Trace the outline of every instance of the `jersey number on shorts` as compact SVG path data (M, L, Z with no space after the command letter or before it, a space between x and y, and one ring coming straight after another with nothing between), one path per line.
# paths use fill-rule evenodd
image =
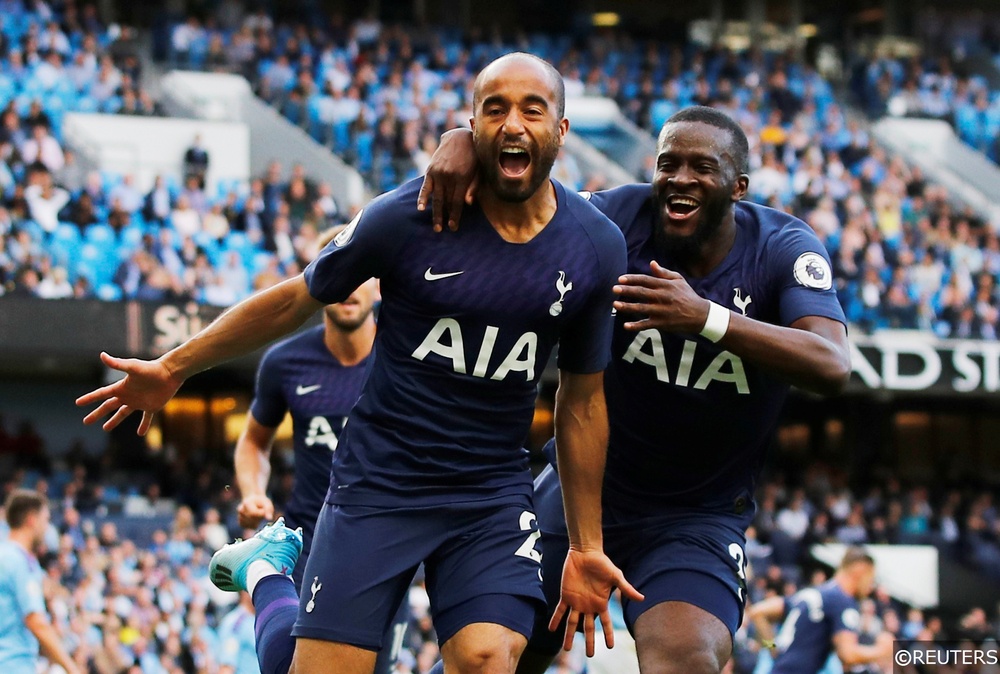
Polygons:
M521 531L532 531L514 554L523 557L541 564L542 557L542 553L535 549L536 542L541 538L541 532L537 528L532 526L536 521L536 516L532 513L528 511L521 512L519 523Z
M742 547L737 543L731 543L728 549L729 553L736 563L738 577L740 581L740 587L738 592L740 603L745 602L746 574L746 558Z
M389 657L391 662L396 662L399 656L407 629L407 623L399 623L393 625L393 638Z

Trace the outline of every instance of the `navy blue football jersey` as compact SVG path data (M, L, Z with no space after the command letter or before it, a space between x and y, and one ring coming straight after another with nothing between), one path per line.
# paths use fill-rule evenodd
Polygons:
M341 437L335 457L328 500L333 504L412 506L494 499L526 501L532 490L527 453L522 447L533 417L536 386L554 346L559 343L558 367L574 373L598 373L608 364L612 324L613 285L625 267L625 247L620 230L584 199L554 182L559 207L549 224L530 241L521 245L504 241L476 206L465 211L459 232L436 234L429 225L431 214L415 210L419 179L372 201L304 272L312 296L326 304L341 301L360 283L373 276L381 279L382 300L372 373Z
M610 439L605 480L605 501L644 512L660 506L690 506L716 508L750 511L756 480L789 387L764 370L697 335L672 333L651 329L638 332L624 330L624 323L636 317L622 314L616 318L611 362L604 378L610 425ZM831 267L823 245L805 223L780 211L741 201L734 205L737 227L736 239L728 256L705 278L684 278L699 295L755 319L785 327L804 316L821 316L847 323L832 286ZM630 185L591 195L590 201L622 228L628 248L628 273L650 274L650 260L680 272L670 259L654 249L653 232L660 222L649 185Z
M332 461L346 418L360 395L372 356L353 366L343 366L328 350L324 341L324 326L320 325L293 336L271 347L261 361L257 375L255 396L250 409L255 419L264 426L277 427L287 411L291 412L293 423L294 471L295 486L286 509L286 524L293 528L301 525L307 542L311 541L313 529L329 485Z
M844 592L834 579L818 587L804 589L785 600L786 612L784 621L775 639L775 646L778 651L771 674L815 674L822 669L834 648L833 637L841 631L859 632L860 616L856 600Z

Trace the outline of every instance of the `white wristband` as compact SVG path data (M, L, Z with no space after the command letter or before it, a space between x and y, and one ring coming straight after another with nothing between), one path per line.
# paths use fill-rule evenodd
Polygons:
M710 305L708 315L704 326L699 334L714 343L719 342L725 335L728 329L730 321L730 310L714 302L710 301Z

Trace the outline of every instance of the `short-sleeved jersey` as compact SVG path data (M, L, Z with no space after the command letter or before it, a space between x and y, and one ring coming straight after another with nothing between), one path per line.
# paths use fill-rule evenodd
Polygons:
M673 333L650 329L638 332L624 330L624 323L635 318L621 313L616 319L611 362L604 378L611 431L604 490L606 502L646 512L665 506L718 508L752 514L752 495L788 386L764 370L698 335ZM696 293L738 313L784 327L805 316L820 316L846 322L832 286L831 268L825 249L805 223L780 211L741 201L734 205L737 230L733 248L721 263L704 278L684 277ZM678 266L654 247L654 228L660 225L650 185L631 185L593 194L590 201L621 227L628 247L628 273L649 274L651 260L679 272Z
M257 655L255 641L254 615L241 606L238 606L223 618L219 626L219 635L220 647L218 657L218 665L232 667L237 674L259 674L260 670Z
M0 670L7 674L35 674L40 645L25 623L25 618L32 613L45 613L45 608L42 587L43 573L37 560L20 546L10 541L0 542Z
M276 344L267 351L258 369L254 399L251 405L251 411L255 419L264 426L277 427L289 410L293 423L294 468L295 486L286 509L286 524L292 528L302 526L306 540L311 541L311 535L329 485L332 458L346 419L361 393L371 356L354 366L344 366L329 352L324 340L324 326L317 326Z
M777 654L771 674L815 674L822 669L833 649L833 637L843 630L859 632L860 616L856 600L844 592L834 579L818 587L806 588L785 600L785 619L775 639Z
M522 447L533 417L536 386L554 345L559 342L558 367L574 373L599 373L609 362L613 285L625 266L625 247L620 231L592 205L553 181L558 207L551 221L528 243L505 242L478 208L466 209L458 232L437 235L429 225L431 215L415 210L419 180L372 201L304 272L312 296L326 304L343 300L358 284L373 276L381 278L382 301L373 368L339 441L328 498L334 504L414 506L496 499L525 503L532 491L527 452Z

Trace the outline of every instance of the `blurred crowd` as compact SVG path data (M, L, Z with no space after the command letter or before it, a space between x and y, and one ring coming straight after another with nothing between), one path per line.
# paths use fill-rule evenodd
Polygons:
M234 537L253 533L239 530L234 514L240 498L230 486L231 468L190 455L185 462L161 452L130 457L130 462L110 452L94 457L76 447L61 457L50 457L28 423L7 434L0 423L0 474L6 475L0 498L17 485L36 488L49 496L54 520L41 562L47 574L45 593L54 620L80 659L89 661L94 672L119 672L136 662L143 672L216 672L219 640L227 638L222 622L227 614L243 611L235 594L217 591L206 578L210 554ZM776 594L786 596L825 579L830 572L808 553L813 544L918 544L935 546L943 557L976 569L992 582L1000 582L1000 516L994 491L967 486L937 487L868 476L863 486L854 486L842 470L814 460L791 473L775 472L761 481L757 496L758 511L747 538L748 596L751 603ZM873 635L884 628L904 638L997 638L1000 619L992 606L977 607L960 616L921 611L898 601L881 588L862 607L865 628ZM409 592L410 626L398 673L425 673L438 657L427 595L419 576ZM766 674L769 660L749 625L738 634L734 672ZM284 453L276 452L270 490L279 512L289 497L292 471ZM583 661L578 652L563 656L552 672L580 673Z
M869 135L865 121L846 114L823 76L788 53L735 52L633 40L621 31L600 31L587 38L500 33L386 25L371 17L349 22L335 14L312 22L276 22L263 10L240 13L231 1L203 21L192 16L172 27L169 58L181 67L234 70L249 76L258 94L359 169L378 192L422 173L442 131L458 126L469 116L473 78L483 64L510 49L525 49L552 60L564 75L568 96L605 96L616 100L626 117L654 133L673 112L692 103L721 107L742 124L751 142L750 198L796 214L815 228L834 260L837 291L851 323L866 331L888 328L921 329L944 337L996 339L1000 314L1000 247L994 225L957 206L948 193L900 158L889 156ZM37 8L15 12L3 24L0 131L0 283L6 292L50 298L96 296L103 299L193 300L225 306L300 270L318 230L354 215L333 201L330 188L295 167L287 175L278 163L247 184L205 184L204 173L161 176L152 187L138 188L135 178L86 170L60 142L60 115L66 109L88 109L85 100L103 97L102 81L118 83L98 109L127 112L126 98L142 98L132 30L104 28L90 4L77 9L71 1L58 18ZM56 62L63 35L69 47L64 59L95 63L91 79L58 75L46 90L46 59ZM932 70L911 62L914 79L960 90L977 88L973 79L953 76L945 58ZM596 188L566 154L554 168L554 176L575 187ZM866 78L903 77L907 69L894 60L874 59ZM651 179L653 158L649 157L640 179ZM26 51L35 55L20 65Z
M243 186L224 181L207 186L196 175L187 175L181 184L177 178L158 176L149 190L139 190L133 175L120 176L96 171L82 173L83 186L70 190L61 174L33 165L25 167L26 183L0 211L0 283L8 294L52 299L98 297L105 300L132 299L148 301L195 301L225 307L299 272L312 257L318 233L343 220L328 183L312 181L298 163L286 174L281 163L274 161L264 175Z

